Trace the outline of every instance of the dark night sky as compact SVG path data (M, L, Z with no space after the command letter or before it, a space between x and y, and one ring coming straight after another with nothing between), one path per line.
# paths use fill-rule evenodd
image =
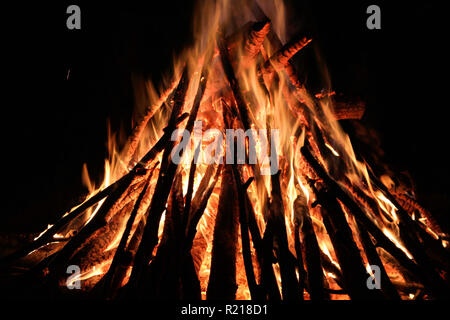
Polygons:
M2 9L2 49L6 54L2 61L3 92L2 117L2 143L4 166L3 184L9 190L3 194L1 231L38 231L48 222L52 222L82 196L81 169L83 162L87 162L92 172L101 172L106 150L106 119L110 118L114 129L121 123L128 131L134 101L130 74L136 73L157 79L170 65L172 53L180 49L188 42L191 5L188 1L162 1L157 8L152 0L140 5L127 0L125 4L70 2L63 1L59 4L42 3L9 5ZM311 33L329 69L334 89L349 96L363 98L367 103L367 112L362 123L376 129L380 134L387 159L398 170L408 170L415 180L421 202L436 212L440 219L449 225L449 172L445 151L447 145L446 88L448 69L444 12L440 2L390 1L310 1L295 1L290 14L296 16L292 28ZM82 31L68 31L65 25L65 9L70 4L79 4L82 11ZM366 9L369 4L378 4L382 11L382 30L369 30L365 27ZM301 66L314 59L311 49L305 52ZM66 80L68 68L71 76Z

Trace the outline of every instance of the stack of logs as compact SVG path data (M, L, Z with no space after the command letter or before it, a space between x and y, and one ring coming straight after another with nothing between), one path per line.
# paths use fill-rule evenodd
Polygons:
M188 88L193 78L186 67L173 82L173 86L163 93L158 101L147 110L130 137L126 160L131 167L121 178L74 208L32 243L1 260L2 265L10 265L34 251L56 241L55 235L97 203L104 201L92 219L73 236L62 239L62 247L38 263L27 273L27 277L43 277L49 287L58 287L68 264L83 263L83 257L89 256L111 261L107 271L88 294L109 299L142 297L149 298L201 299L201 289L194 259L191 253L199 222L215 188L220 188L214 231L210 273L206 295L208 299L234 299L236 294L236 256L240 240L248 288L252 299L268 300L303 300L306 291L311 299L329 299L331 294L346 294L352 299L400 299L399 288L390 279L380 256L380 248L398 264L408 277L423 288L422 297L448 298L450 261L449 254L442 246L440 240L431 236L421 224L411 218L413 212L429 219L436 234L441 235L441 231L429 213L411 198L393 194L370 172L371 178L398 210L400 236L413 258L399 248L366 213L378 214L376 202L364 192L347 181L336 181L327 170L323 162L327 157L320 131L326 124L322 123L323 115L318 102L323 96L310 97L290 61L291 57L311 42L309 38L301 37L282 45L270 27L270 22L257 7L253 9L260 22L246 24L242 29L226 38L219 36L214 50L206 53L197 91L190 112L183 114ZM301 150L303 167L301 173L315 199L312 207L319 206L324 225L332 243L339 268L320 249L307 200L302 194L294 201L295 221L295 254L289 247L280 173L271 176L271 190L267 191L257 166L249 166L253 176L244 180L243 164L208 165L194 196L194 178L196 174L196 163L193 158L189 171L187 193L183 195L183 183L178 164L171 161L170 154L176 143L170 139L172 132L183 122L187 131L192 132L202 102L217 94L226 94L221 100L223 124L227 128L238 126L248 130L254 122L247 106L252 98L241 90L237 70L257 64L260 87L270 96L269 84L282 78L276 75L284 72L289 82L284 87L283 95L291 113L302 123L302 128L309 133ZM136 161L140 141L147 124L166 100L172 101L170 117L161 137L140 160ZM262 211L267 226L262 234L247 189L253 181L262 192L266 204ZM368 276L360 250L354 240L357 235L369 264L381 267L381 290L370 290L366 285ZM364 104L338 102L333 109L335 119L360 119L364 112ZM341 290L329 289L324 271L332 273ZM116 250L104 250L118 234L121 238ZM277 52L269 58L263 44L266 40ZM163 212L166 212L162 240L157 236ZM226 77L225 87L215 80L216 72L222 72ZM278 262L281 281L280 289L272 266ZM358 234L349 226L348 216L354 219ZM157 173L155 188L149 184ZM209 68L213 62L221 68ZM253 248L256 260L251 257ZM125 220L124 228L118 227Z

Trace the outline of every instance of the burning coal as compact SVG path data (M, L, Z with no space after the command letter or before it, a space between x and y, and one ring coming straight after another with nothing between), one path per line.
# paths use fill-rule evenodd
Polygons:
M339 125L339 119L360 119L364 112L364 103L336 103L332 89L313 95L301 81L290 59L311 43L312 39L302 36L285 41L282 2L276 1L273 23L256 2L250 1L236 13L230 0L204 2L198 12L195 45L184 52L175 63L175 73L165 88L153 94L152 103L138 122L125 147L119 152L117 146L111 144L111 157L105 164L105 180L95 188L85 174L91 192L82 203L72 208L26 247L1 260L4 265L12 266L26 262L31 266L26 272L40 279L62 294L106 298L237 299L301 300L306 299L414 299L448 297L449 265L448 238L427 210L419 205L409 190L398 191L389 184L389 177L376 175L355 153L349 138ZM77 273L68 281L68 267ZM199 161L200 155L207 155L207 161Z

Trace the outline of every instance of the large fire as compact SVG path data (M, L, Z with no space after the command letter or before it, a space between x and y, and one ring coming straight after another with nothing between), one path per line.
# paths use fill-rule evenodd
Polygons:
M355 154L349 137L341 128L338 119L360 118L364 111L360 105L337 106L331 87L318 94L310 93L297 75L290 58L315 41L307 37L287 39L283 2L275 0L271 6L249 0L237 11L232 1L204 1L198 11L195 28L195 44L176 58L174 72L159 90L149 83L148 90L152 102L137 123L126 147L115 144L114 133L109 136L110 158L105 161L104 181L96 187L90 180L87 168L83 168L83 180L90 191L84 202L65 213L60 221L44 230L29 247L13 257L36 262L34 269L69 295L65 288L80 280L82 290L74 294L102 293L107 299L123 294L170 298L303 299L411 299L441 297L448 286L448 239L427 210L418 205L408 190L398 193L393 190L388 176L377 177L370 167ZM211 130L225 134L226 128L267 132L248 138L245 150L248 158L252 138L258 157L256 164L207 163L202 157L214 150L228 152L225 139L218 141ZM175 128L185 128L193 136L180 164L174 164L171 152L178 142L170 139ZM263 175L261 171L269 165L260 154L277 155L278 171L272 175ZM80 273L68 281L66 270L69 265L80 266ZM380 286L382 290L370 290L368 282ZM278 132L276 142L269 133Z

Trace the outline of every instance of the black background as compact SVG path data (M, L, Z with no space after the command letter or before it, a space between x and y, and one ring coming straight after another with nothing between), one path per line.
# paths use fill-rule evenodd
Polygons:
M134 102L132 75L136 74L158 80L171 66L172 56L191 41L190 26L193 5L188 1L150 1L142 3L128 1L121 3L72 1L56 4L42 3L6 5L1 6L2 79L2 109L1 144L3 164L0 232L35 232L56 219L79 200L86 190L81 186L81 169L84 161L99 180L106 152L107 118L111 120L113 131L121 126L129 133ZM449 226L449 172L446 155L448 144L447 93L448 66L446 17L442 2L395 1L337 1L301 0L289 1L290 31L311 32L315 43L299 60L300 69L310 83L314 83L314 73L309 74L308 59L314 60L314 48L319 50L329 70L334 89L347 95L364 99L367 104L367 111L362 121L364 126L375 128L380 136L386 159L396 170L410 172L416 184L420 202L433 211L441 222ZM79 4L82 14L82 30L67 30L66 25L66 7L71 4ZM382 14L382 30L366 29L366 7L371 4L380 5Z

